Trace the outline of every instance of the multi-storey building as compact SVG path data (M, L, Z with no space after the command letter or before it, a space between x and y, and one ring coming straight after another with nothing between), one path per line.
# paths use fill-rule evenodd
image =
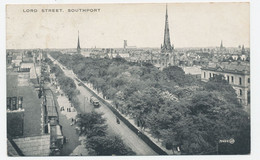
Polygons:
M62 128L58 121L58 114L55 102L52 93L45 91L43 98L39 97L39 93L34 81L31 81L32 79L30 71L33 69L36 73L38 71L32 67L37 65L38 60L31 64L26 62L27 57L22 56L22 60L19 64L19 68L14 65L15 62L7 63L7 74L6 72L7 84L6 110L7 118L7 137L8 141L7 146L7 151L9 156L39 156L58 155L61 147L62 147L64 138L62 132ZM37 75L41 78L40 70Z
M233 62L231 63L227 62L223 62L221 63L210 63L206 66L201 68L201 80L203 81L207 81L212 77L216 75L222 74L229 83L235 90L239 101L245 108L245 109L249 109L250 101L250 67L248 63L243 63Z

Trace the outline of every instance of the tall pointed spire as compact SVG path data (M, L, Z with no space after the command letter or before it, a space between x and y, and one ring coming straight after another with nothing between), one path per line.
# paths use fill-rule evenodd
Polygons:
M79 34L79 30L78 33L78 40L77 47L77 51L79 54L81 50L80 45Z
M220 47L222 50L223 46L223 43L221 39L221 43Z
M243 54L245 54L245 49L243 44L241 52Z
M164 42L162 48L162 52L172 52L172 48L170 40L169 26L168 21L168 8L166 3L166 9L165 22L164 37Z

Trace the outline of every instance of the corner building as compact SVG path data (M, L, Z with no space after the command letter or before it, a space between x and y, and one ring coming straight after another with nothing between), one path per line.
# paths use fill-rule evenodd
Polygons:
M206 82L213 76L222 74L231 86L235 89L237 96L238 100L245 108L245 110L249 111L250 107L250 68L249 64L243 63L245 64L242 64L238 62L233 62L231 63L227 62L223 62L218 64L216 63L210 63L206 66L201 68L201 80L205 82Z

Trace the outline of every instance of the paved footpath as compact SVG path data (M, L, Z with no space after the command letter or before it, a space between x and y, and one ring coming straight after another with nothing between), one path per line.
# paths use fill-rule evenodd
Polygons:
M100 113L103 113L103 117L107 120L108 130L109 134L115 134L120 136L126 145L127 145L138 155L157 155L157 153L152 149L141 139L130 129L122 122L118 125L116 121L116 117L114 114L108 107L101 103L101 107L94 109L95 110ZM54 60L51 56L47 56L54 61L54 63L59 65L64 72L65 75L73 79L76 84L77 84L77 88L80 92L79 96L78 97L80 101L80 109L83 111L89 112L89 111L93 110L93 106L90 103L88 98L92 96L90 92L86 90L83 86L79 86L77 80L76 82L76 77L73 72L74 71L68 70L62 65L58 62ZM84 102L85 100L85 104L84 106Z
M68 139L68 142L66 142L61 150L61 155L64 156L69 156L78 145L80 145L79 136L75 129L75 125L72 125L71 118L75 118L76 113L77 114L76 109L75 112L67 112L67 108L69 108L73 109L69 106L71 106L68 100L65 96L62 96L58 93L56 93L57 89L53 86L49 85L50 89L52 90L54 94L59 116L59 122L62 127L62 131L64 136ZM64 105L65 110L63 111L62 112L60 108ZM62 106L61 105L62 103Z

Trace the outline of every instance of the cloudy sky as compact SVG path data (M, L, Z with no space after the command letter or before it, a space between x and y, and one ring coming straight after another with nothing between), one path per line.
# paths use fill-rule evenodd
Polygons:
M6 11L6 23L7 39L6 44L8 49L47 48L76 48L78 29L80 34L81 48L88 48L92 47L105 48L123 47L123 40L127 40L129 46L146 47L159 47L163 41L163 38L166 4L107 4L105 5L95 4L89 5L8 5ZM171 42L176 48L183 47L206 47L219 46L222 39L225 47L236 47L243 44L249 48L250 32L250 12L249 3L169 3L168 7L169 25ZM68 9L99 9L99 12L68 12ZM63 12L48 13L40 11L43 9L62 9ZM28 9L37 9L37 12L23 12Z

